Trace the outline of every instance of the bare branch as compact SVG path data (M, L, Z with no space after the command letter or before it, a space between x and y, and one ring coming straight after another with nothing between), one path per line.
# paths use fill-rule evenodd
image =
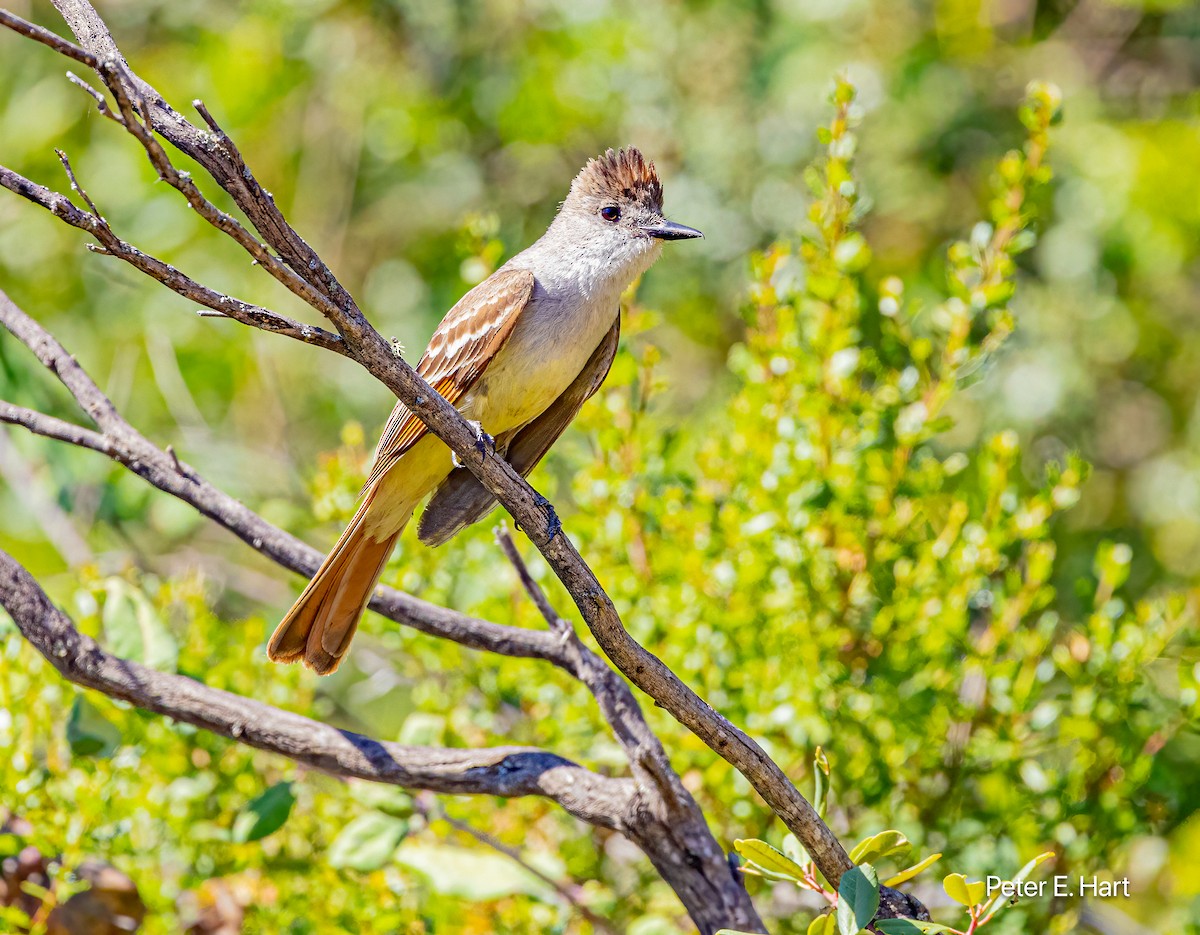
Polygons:
M805 798L757 743L709 706L656 657L629 636L609 596L563 531L551 506L498 455L475 447L475 433L460 413L427 384L376 331L317 254L284 219L269 192L260 186L241 155L223 133L214 136L185 120L156 91L129 70L101 17L86 0L53 0L82 46L100 62L112 65L130 88L129 98L141 102L152 129L202 165L247 216L264 241L274 249L294 271L330 300L331 307L320 308L345 340L348 354L392 390L510 512L566 587L597 642L622 673L743 774L811 854L822 873L835 885L851 865L844 849ZM885 895L885 913L895 911Z
M103 434L73 424L48 415L0 400L0 421L25 428L35 434L99 452L114 457L115 451L111 443Z
M322 311L332 320L335 311L348 317L355 329L370 327L355 303L318 255L286 221L270 193L260 185L236 148L201 104L198 108L204 120L214 130L211 134L191 123L165 101L159 93L130 69L102 18L90 3L73 0L55 0L55 5L80 43L93 58L87 64L99 71L103 65L109 66L126 86L129 99L142 107L148 124L174 146L200 164L231 197L266 243L274 248L288 266L329 300L328 309Z
M566 640L576 636L574 628L556 612L544 592L534 579L515 544L505 525L501 523L494 530L494 538L516 572L525 591L539 611L550 628Z
M81 197L92 213L106 228L108 227L95 204L85 190L80 186L73 169L65 152L56 148L55 153L59 158L73 190Z
M650 729L627 683L581 642L569 624L561 633L540 632L483 621L427 603L390 588L378 587L369 606L391 620L472 648L513 656L544 659L574 675L588 687L629 758L638 791L634 808L638 819L625 829L679 894L703 932L734 924L747 931L762 927L740 882L728 871L724 853L708 831L703 814L675 774L659 739ZM0 293L0 323L37 352L40 360L65 383L83 409L107 418L105 435L12 404L0 403L0 420L23 426L37 434L101 452L123 464L157 488L188 503L284 567L310 576L319 564L321 554L268 523L240 503L208 484L170 450L160 451L116 414L107 398L54 337Z
M137 108L150 120L156 100L160 109L166 104L151 87L130 73L96 11L77 10L75 21L93 27L92 40L99 42L101 38L97 30L102 30L107 41L102 43L104 51L94 54L10 12L0 10L0 24L42 43L96 71L116 98L120 115L114 114L100 92L71 72L67 72L68 79L92 96L101 114L123 125L142 145L160 177L181 192L191 206L207 221L237 242L271 275L306 302L329 315L336 310L328 296L315 289L273 254L235 219L205 199L188 175L177 170L153 135L153 130L134 116L130 90L139 92ZM239 153L202 103L196 100L195 106L235 161L244 164ZM262 192L271 212L278 214L268 193Z
M38 584L13 557L0 550L0 602L25 637L67 680L132 704L338 776L452 794L475 794L514 797L531 795L548 797L588 824L620 830L635 792L633 781L603 777L549 752L532 747L499 747L480 749L412 747L372 739L206 685L185 676L161 672L105 652L95 641L79 632L65 615L54 607Z
M149 127L139 119L127 91L127 83L119 65L108 62L99 66L98 71L117 102L122 124L141 144L159 177L180 192L191 207L206 221L240 245L256 263L297 296L319 310L330 307L329 300L288 267L235 218L219 209L202 194L188 173L178 171ZM144 114L149 113L151 105L144 99L137 107Z
M5 167L0 165L0 185L46 209L69 225L90 233L100 241L100 247L94 251L123 260L180 295L215 311L219 315L269 332L278 334L346 356L349 352L342 338L321 328L299 322L264 308L218 292L192 279L176 268L120 239L115 234L78 184L66 156L59 153L72 184L91 208L91 213L78 209L66 196L38 184Z
M241 158L240 152L236 151L236 146L211 114L207 107L201 99L194 99L192 102L193 106L201 116L211 131L215 134L236 153L237 158Z
M41 43L70 58L89 67L96 67L99 60L95 55L53 33L6 10L0 9L0 24L22 35Z
M124 127L124 119L112 111L102 93L69 70L66 74L69 81L81 89L95 100L99 113Z

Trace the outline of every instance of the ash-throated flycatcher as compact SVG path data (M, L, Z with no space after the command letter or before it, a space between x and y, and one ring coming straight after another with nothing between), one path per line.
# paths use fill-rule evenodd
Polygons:
M530 472L605 378L618 346L620 294L659 257L662 241L697 238L701 232L663 218L662 187L653 165L632 147L587 162L545 235L465 295L440 322L416 371L479 429L523 476ZM399 402L383 433L361 503L350 524L269 641L268 654L274 661L302 661L321 675L333 672L342 660L392 548L418 503L432 490L433 495L419 523L418 537L428 545L440 545L493 508L495 499L466 468L456 466L449 449Z

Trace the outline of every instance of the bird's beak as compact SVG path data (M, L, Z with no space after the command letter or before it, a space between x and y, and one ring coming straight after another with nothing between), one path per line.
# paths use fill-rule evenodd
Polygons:
M702 232L693 228L669 220L663 219L655 223L642 226L641 230L651 237L662 240L682 240L698 238L704 238Z

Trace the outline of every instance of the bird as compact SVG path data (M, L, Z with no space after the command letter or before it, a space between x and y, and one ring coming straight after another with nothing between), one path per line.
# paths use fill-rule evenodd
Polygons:
M663 187L653 163L631 146L590 159L572 182L567 195L544 235L465 294L437 327L415 370L473 425L480 443L489 445L525 477L532 470L607 376L619 342L621 294L658 259L664 242L703 237L699 230L668 220L663 213ZM418 538L428 546L440 545L493 509L494 498L403 402L398 402L385 426L357 510L340 538L271 636L267 656L278 662L300 661L320 675L332 673L340 665L394 545L423 498L432 494L418 524Z

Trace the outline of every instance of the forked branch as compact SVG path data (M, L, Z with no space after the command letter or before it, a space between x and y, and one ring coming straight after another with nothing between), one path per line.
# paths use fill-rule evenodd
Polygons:
M507 797L535 795L548 797L587 823L622 831L637 791L632 780L600 776L554 754L531 747L500 747L477 749L414 747L370 739L242 696L215 689L185 676L162 672L110 655L80 631L54 606L34 579L13 557L0 550L0 602L25 637L67 680L146 709L336 775L443 793L493 795Z
M84 0L54 0L80 44L76 46L7 14L0 22L95 70L115 98L124 124L137 138L160 173L181 191L202 215L211 214L203 197L189 188L190 180L172 179L169 159L164 165L151 129L201 165L230 196L262 239L225 226L219 214L206 218L248 250L273 251L290 272L281 279L281 268L262 264L330 321L343 342L336 346L333 335L306 337L302 326L260 308L235 304L230 315L228 297L208 294L181 273L123 243L103 225L97 213L81 212L66 199L10 173L11 187L97 237L102 247L179 291L184 287L217 304L194 300L245 323L285 333L311 343L324 344L356 361L392 390L451 449L518 522L566 588L605 654L628 678L704 742L738 769L808 850L823 873L834 885L851 865L843 847L805 799L759 745L703 701L660 660L631 638L599 581L561 529L547 503L499 456L476 448L474 432L458 412L427 385L374 328L310 245L287 223L270 194L258 182L235 145L203 108L207 131L186 120L149 85L129 69L98 12ZM679 781L668 765L653 776L671 786ZM629 737L653 760L654 745ZM292 273L307 286L302 292L293 287ZM899 911L885 895L885 913Z
M473 648L505 655L543 659L569 672L588 687L630 761L635 793L629 801L630 817L622 830L638 843L678 894L704 932L732 923L748 930L761 926L747 895L725 866L723 853L708 831L702 814L675 774L658 738L649 728L627 684L571 631L569 640L560 632L531 630L484 621L419 600L392 588L378 587L371 608L399 623ZM157 488L188 503L282 566L310 576L322 559L320 553L272 525L209 483L170 450L158 449L125 420L82 367L53 336L0 292L0 323L32 351L62 383L101 431L96 431L0 400L0 421L23 427L36 434L102 453L124 465Z

